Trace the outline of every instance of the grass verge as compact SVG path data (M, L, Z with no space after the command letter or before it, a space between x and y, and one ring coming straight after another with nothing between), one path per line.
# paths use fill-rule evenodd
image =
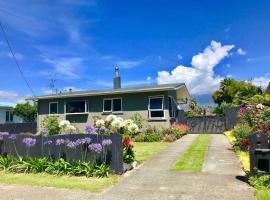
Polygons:
M113 185L118 182L118 177L115 175L113 175L108 178L96 178L92 177L88 178L84 177L77 177L61 176L57 176L45 174L41 173L42 174L18 174L8 173L1 171L0 174L0 183L11 184L15 184L35 186L43 186L60 188L71 189L81 190L96 193L101 192L105 189Z
M256 188L255 192L256 198L258 200L269 200L270 198L270 189L266 189L258 190Z
M179 159L176 163L171 169L171 171L179 171L194 172L198 172L202 170L202 168L205 158L209 142L210 142L211 136L212 135L199 135L192 143L185 152L181 155Z
M160 151L166 148L169 144L170 143L164 142L134 142L134 148L136 159L137 161L142 162L148 159Z

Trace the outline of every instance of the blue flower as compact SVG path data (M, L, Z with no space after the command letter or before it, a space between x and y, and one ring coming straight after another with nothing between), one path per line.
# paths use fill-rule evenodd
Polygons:
M58 146L65 143L65 140L60 138L61 139L57 139L56 142L57 147Z
M77 146L76 142L70 141L71 142L67 143L67 147L71 149L75 149Z
M92 143L94 144L90 144L88 147L90 150L99 154L102 152L102 145L98 143Z
M16 134L11 134L8 138L12 140L15 140L17 138Z
M45 147L47 145L51 145L53 143L52 140L48 140L44 142Z
M35 146L36 142L36 139L32 138L24 138L22 141L26 146L27 147L29 148Z
M112 141L109 139L104 139L102 142L102 146L107 146L112 144Z
M96 134L94 135L98 134L97 129L91 126L86 126L85 129L86 134Z
M40 134L43 135L49 134L48 133L48 131L44 129L42 129L41 131L40 129Z

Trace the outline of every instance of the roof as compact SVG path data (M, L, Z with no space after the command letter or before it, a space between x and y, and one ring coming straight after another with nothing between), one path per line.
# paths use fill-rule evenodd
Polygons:
M12 109L13 107L14 106L4 104L0 104L0 108L8 109Z
M131 93L141 92L145 92L162 91L176 90L183 87L186 87L184 83L179 83L175 84L168 84L154 85L156 86L150 85L152 86L135 87L123 88L117 89L97 90L80 91L72 92L60 93L51 95L35 96L37 97L28 98L31 99L37 100L42 99L63 98L68 97L72 97L91 96L101 95L112 94Z

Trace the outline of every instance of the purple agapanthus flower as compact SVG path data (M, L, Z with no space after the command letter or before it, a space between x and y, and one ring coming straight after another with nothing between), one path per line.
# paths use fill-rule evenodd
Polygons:
M76 143L77 147L79 145L85 144L86 143L85 139L81 138L77 139L75 143Z
M102 142L102 146L108 146L112 144L112 143L111 139L104 139Z
M47 145L51 145L53 143L52 140L48 140L44 142L45 147Z
M61 145L65 143L65 140L60 138L61 139L58 139L56 140L56 144L57 146Z
M85 137L85 140L87 144L90 144L92 140L90 137Z
M98 133L97 129L92 126L86 126L85 129L86 134L93 134L97 135Z
M43 135L49 134L48 133L48 131L44 129L42 129L41 131L40 129L40 134Z
M0 141L1 141L5 138L3 137L10 134L7 132L0 132Z
M36 139L32 138L24 138L22 141L26 146L27 147L29 148L35 146L36 142Z
M17 137L16 134L11 134L8 138L12 140L16 140Z
M76 133L78 132L75 131L71 132L71 134L78 134Z
M98 143L92 143L94 144L90 144L88 147L90 150L96 153L100 154L102 151L102 145Z
M71 149L75 149L77 146L76 142L70 141L71 142L67 143L67 147Z

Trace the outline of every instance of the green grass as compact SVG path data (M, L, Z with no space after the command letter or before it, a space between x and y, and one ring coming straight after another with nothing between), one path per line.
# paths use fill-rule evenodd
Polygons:
M158 152L164 149L168 146L169 143L165 142L134 142L134 148L136 159L137 161L142 162L148 159L154 155Z
M81 177L58 176L57 176L45 174L20 174L6 173L2 171L0 173L0 183L11 184L29 185L34 186L44 186L60 188L81 190L95 193L100 192L118 182L118 177L115 175L113 175L108 178L97 178L89 177L91 178Z
M255 190L256 199L259 200L269 200L270 198L270 189L263 189L261 190Z
M195 172L199 172L203 169L202 168L206 154L208 147L208 143L210 142L211 136L212 135L199 135L192 143L185 152L181 155L179 159L176 163L171 169L171 171L178 171Z

